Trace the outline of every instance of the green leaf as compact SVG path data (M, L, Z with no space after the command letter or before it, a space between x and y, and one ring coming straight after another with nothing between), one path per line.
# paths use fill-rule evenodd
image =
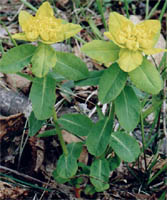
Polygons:
M131 136L128 134L124 132L114 132L111 134L110 145L116 154L123 160L127 162L132 162L136 160L140 153L140 149L139 145L136 140L136 139Z
M89 175L90 171L90 166L87 165L82 162L78 162L78 165L81 169L82 167L81 174L84 174Z
M122 71L119 66L118 64L114 63L109 68L105 70L100 80L99 85L99 92L98 96L100 101L102 104L111 102L112 101L118 96L124 87L127 79L127 73Z
M91 58L96 60L102 63L109 63L114 62L118 59L119 55L120 48L111 41L93 40L93 41L86 44L82 46L81 51Z
M30 93L30 98L32 103L32 107L36 117L38 120L42 120L47 119L52 116L53 112L53 108L56 98L55 92L56 86L54 78L53 80L50 76L46 76L43 78L36 78L34 79Z
M28 44L24 44L19 46L18 46L11 49L6 53L5 53L0 61L0 72L5 73L15 73L21 71L25 66L29 64L36 48L35 46Z
M88 21L89 25L92 30L93 33L96 37L98 39L104 40L104 38L101 31L97 28L97 26L94 21L93 19L92 21L91 17Z
M73 142L73 143L68 144L67 148L68 152L68 154L67 156L63 155L61 155L58 161L56 171L55 170L56 175L60 180L60 182L62 178L63 180L61 181L66 181L63 179L67 179L70 178L76 174L78 167L77 163L77 159L78 159L82 150L83 143L80 142L76 143Z
M111 158L109 158L108 163L109 161L110 171L114 171L117 167L118 168L121 162L120 158L115 154L115 156Z
M31 113L28 120L29 130L28 135L30 136L34 136L41 128L44 122L44 120L37 120L34 114L34 112L31 112Z
M74 86L74 82L72 81L69 81L65 82L66 83L60 85L59 87L60 91L61 92L65 94L67 100L72 98L71 97L71 96L75 96L75 95L71 88L75 87Z
M38 138L43 137L47 137L57 135L56 129L52 129L50 130L45 131L42 133L37 135L36 137L40 137Z
M76 80L74 81L80 80L86 78L88 74L88 70L85 63L79 58L74 55L70 53L58 52L56 52L57 60L55 67L53 69L54 72L59 74L70 80Z
M75 84L74 86L74 81L72 80L68 80L70 81L67 81L63 83L62 82L62 87L67 88L74 88Z
M31 62L32 60L32 73L37 77L41 78L45 76L49 71L51 69L55 66L56 62L56 53L54 49L49 45L41 43L40 43L35 52L33 56Z
M78 86L95 86L99 84L99 81L101 77L104 72L104 70L96 71L96 70L94 71L90 71L88 77L85 79L78 81L75 82L75 85Z
M95 187L93 185L87 184L86 185L86 186L84 190L84 194L88 195L92 195L96 193Z
M86 141L86 145L88 149L88 150L92 155L99 156L104 153L106 149L108 144L109 144L109 141L112 129L113 120L108 118L101 120L96 123L89 131L89 133Z
M146 94L146 93L141 91L141 90L137 88L133 85L131 85L132 88L136 95L139 99L144 100L144 97L145 99L148 94Z
M139 121L140 117L140 103L135 93L131 87L130 86L126 86L122 91L120 95L115 99L115 111L121 125L124 129L128 131L132 131L137 125Z
M61 155L57 163L57 169L56 167L57 173L61 178L66 179L70 178L76 174L78 167L76 158L73 156L65 156L64 154L62 155Z
M70 179L63 178L57 173L57 169L55 170L54 170L52 174L54 179L55 179L56 182L63 184L69 181Z
M62 125L63 128L75 135L80 136L87 136L90 130L93 125L93 123L86 115L78 114L65 114L58 119L58 123Z
M90 171L90 176L93 178L90 178L91 183L94 185L97 192L101 192L108 189L109 188L109 184L107 183L109 179L109 174L110 172L109 165L106 159L98 159L94 161L91 166Z
M99 121L100 120L105 119L105 117L104 113L103 113L101 108L99 107L101 106L96 105L96 108Z
M130 72L129 73L130 78L132 82L135 86L143 91L144 91L151 94L158 94L162 88L163 87L163 83L160 75L153 64L145 58L144 57L143 62L139 67L134 70Z
M79 142L73 142L69 144L68 144L67 148L68 152L68 156L72 156L77 160L79 157L81 153L82 149L83 143Z
M159 112L162 106L163 100L161 99L162 100L156 99L154 102L153 99L155 98L152 98L152 105L150 106L142 112L143 119L144 119L149 115L152 113L154 113L154 116L156 112L160 113Z
M16 74L23 77L24 78L28 79L29 81L33 81L34 77L25 73L20 72L16 72Z
M60 82L67 79L64 79L66 78L61 75L52 70L50 74L52 78L56 80L56 82Z

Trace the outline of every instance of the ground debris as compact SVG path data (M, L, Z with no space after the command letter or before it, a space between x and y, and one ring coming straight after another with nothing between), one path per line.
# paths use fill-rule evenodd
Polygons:
M8 117L1 116L0 119L0 140L2 140L2 139L6 134L8 138L11 132L13 137L15 135L13 134L23 131L24 124L25 122L25 118L23 113L16 113L18 114L11 115ZM8 133L9 135L7 135Z
M6 199L10 200L8 199L13 200L23 200L27 197L28 193L28 190L18 187L12 185L8 183L1 181L0 182L0 200L8 200Z

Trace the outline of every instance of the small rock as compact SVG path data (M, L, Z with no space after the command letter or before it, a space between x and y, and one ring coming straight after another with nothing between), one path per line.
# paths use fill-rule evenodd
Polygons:
M71 47L70 46L63 43L56 43L52 45L51 45L56 51L67 52L71 52Z
M162 34L161 33L158 41L155 46L155 48L158 48L165 49L166 45L166 42ZM156 64L159 65L161 61L164 54L164 52L163 52L156 54L152 55L155 60ZM149 60L154 64L154 62L151 56L149 56Z
M24 113L26 117L27 116L28 116L32 109L31 104L31 103L28 98L21 93L16 92L3 87L0 87L0 114L4 116L8 116L19 113Z
M139 24L137 23L141 22L141 16L133 15L131 15L129 19L135 24Z
M0 71L0 78L4 77L4 76Z

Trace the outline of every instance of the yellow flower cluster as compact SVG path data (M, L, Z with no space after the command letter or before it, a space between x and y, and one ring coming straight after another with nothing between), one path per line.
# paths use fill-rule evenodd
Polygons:
M146 20L136 25L131 22L130 20L119 14L115 12L111 12L110 14L109 23L109 32L105 32L104 35L113 41L116 45L120 47L119 58L117 62L119 63L121 69L127 72L129 72L133 70L141 64L143 60L143 52L145 55L149 55L161 52L162 51L167 51L164 49L160 49L154 48L155 45L159 37L160 33L161 26L159 21L157 20Z
M115 56L120 67L123 71L128 72L133 70L142 64L144 54L145 55L149 55L161 52L167 50L154 48L155 45L159 37L160 33L161 26L159 20L146 20L136 25L122 15L115 12L111 12L109 19L109 32L105 32L104 35L113 41L118 48L115 53L120 55ZM82 29L80 25L70 23L66 23L61 19L55 18L53 10L48 2L44 2L37 11L35 16L30 15L27 11L21 11L19 15L19 23L21 27L23 32L21 33L14 34L12 38L16 39L30 41L39 41L46 44L51 44L62 41L73 36L77 33Z
M151 30L146 30L144 25L142 23L140 26L140 24L136 26L124 25L122 26L121 30L119 30L117 31L117 35L116 40L118 45L123 48L124 47L128 48L130 50L137 51L135 50L150 49L154 45L152 39L151 41L151 37L154 33L155 35L155 31Z
M31 41L35 41L37 40L47 44L50 44L62 41L72 36L73 36L81 30L81 26L70 23L64 23L63 19L58 19L54 17L54 13L53 10L48 2L44 2L40 7L37 12L35 16L30 15L29 13L25 11L21 11L19 15L19 23L21 27L23 32L13 35L13 38L23 40Z

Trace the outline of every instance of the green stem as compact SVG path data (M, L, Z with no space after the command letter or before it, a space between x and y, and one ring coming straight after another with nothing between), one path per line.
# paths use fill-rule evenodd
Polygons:
M61 146L64 154L65 155L67 156L68 154L67 148L64 140L62 134L60 127L57 121L57 115L55 109L53 109L53 119L56 129L57 133L60 143Z
M50 189L49 189L42 187L38 186L34 184L29 183L25 181L23 181L19 179L15 178L12 176L10 176L6 174L4 174L0 172L0 176L6 177L4 179L6 180L7 178L8 181L13 183L15 180L15 184L19 185L20 183L22 186L25 185L29 186L33 188L41 189L42 191L45 190L50 192L54 190ZM24 178L31 179L33 178L25 174L24 176L26 177ZM19 178L21 176L19 173ZM0 166L1 169L3 167L1 166ZM38 179L35 180L38 181Z
M143 116L141 111L141 129L142 137L143 151L144 157L145 169L147 172L147 168L146 157L145 150L146 146L145 139L144 129Z
M1 39L0 42L0 50L3 56L4 52L5 54L3 47Z
M35 7L25 0L20 0L21 2L32 10L36 12L37 10Z
M162 100L157 100L157 102L156 102L149 107L144 111L142 113L143 119L144 119L153 112L155 111L162 106L162 102L163 104Z
M112 126L111 124L112 128L112 131L114 131L114 126L113 128L115 117L115 105L113 100L112 104L110 104L109 118L112 120Z
M161 173L167 169L167 165L165 163L164 165L153 177L149 179L148 184L147 182L148 185L158 177Z
M96 0L97 6L99 11L101 15L103 24L104 24L105 30L107 30L107 26L106 22L103 11L102 2L101 0Z
M150 19L151 17L157 9L157 8L159 5L161 1L159 0L158 1L155 5L151 10L149 14L147 16L146 20Z
M84 44L88 43L87 42L78 36L76 35L73 37L80 42Z
M166 0L161 11L160 17L159 18L160 22L161 22L164 15L165 11L167 7L167 0Z
M57 15L57 10L54 0L51 0L51 2L53 6L54 11Z
M146 0L146 7L145 14L146 12L145 19L149 18L148 17L149 7L149 0Z
M125 8L127 17L129 20L129 10L128 12L129 6L127 0L124 0L125 4Z
M8 34L15 47L17 46L17 45L16 41L12 38L12 36L8 30L6 26L3 22L3 21L0 20L0 24L1 24Z

